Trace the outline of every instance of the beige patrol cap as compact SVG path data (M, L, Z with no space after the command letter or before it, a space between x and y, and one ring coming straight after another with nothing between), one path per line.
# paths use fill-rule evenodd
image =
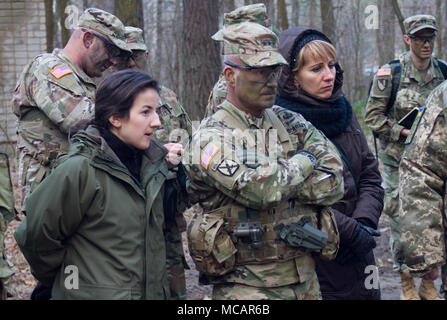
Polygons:
M79 19L78 27L84 27L100 33L107 36L117 47L124 51L131 52L124 39L124 30L125 28L122 22L115 16L105 11L95 8L88 8L82 14Z
M143 31L142 29L130 26L126 26L125 29L125 40L128 47L132 50L140 50L147 51L147 47L144 40L143 35Z
M243 22L241 23L227 26L222 29L222 36L224 45L223 50L224 55L233 54L237 54L241 60L249 66L256 67L264 67L281 64L286 66L288 63L278 51L279 43L277 36L269 29L257 23L251 22Z
M404 26L407 34L413 34L423 29L432 29L436 31L438 30L436 20L434 16L430 15L417 15L409 17L408 18L404 20Z

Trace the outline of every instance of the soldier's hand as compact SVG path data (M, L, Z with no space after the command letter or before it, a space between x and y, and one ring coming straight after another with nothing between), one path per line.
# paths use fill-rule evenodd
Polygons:
M409 135L410 131L410 130L405 128L401 130L400 135L404 137L407 137Z
M169 143L164 145L168 150L168 154L166 155L166 159L168 163L173 165L177 165L180 163L184 150L182 145L177 143Z
M357 261L361 261L372 249L376 247L376 242L373 236L380 236L381 234L378 230L374 229L363 224L358 222L356 228L348 245L344 247L340 248L339 252L335 260L340 264L343 265L350 263L354 263Z

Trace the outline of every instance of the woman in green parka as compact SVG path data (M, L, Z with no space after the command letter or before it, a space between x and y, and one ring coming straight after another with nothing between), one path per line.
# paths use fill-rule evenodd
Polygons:
M169 288L166 272L166 252L163 231L164 216L163 209L164 186L168 172L168 166L177 163L182 152L181 145L171 144L164 146L152 139L153 133L160 125L158 113L158 83L146 74L135 70L128 70L115 73L103 81L97 91L95 109L95 118L87 128L76 133L71 140L70 152L44 181L33 192L27 200L27 217L15 232L15 237L31 268L32 273L43 285L52 287L52 298L57 299L169 299Z

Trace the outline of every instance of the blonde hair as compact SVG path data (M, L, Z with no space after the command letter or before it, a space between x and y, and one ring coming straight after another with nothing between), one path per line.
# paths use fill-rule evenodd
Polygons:
M336 52L335 47L331 44L327 42L320 40L314 40L307 43L300 51L297 56L295 66L292 72L296 72L302 67L310 60L316 60L318 59L329 60L331 59L336 60Z

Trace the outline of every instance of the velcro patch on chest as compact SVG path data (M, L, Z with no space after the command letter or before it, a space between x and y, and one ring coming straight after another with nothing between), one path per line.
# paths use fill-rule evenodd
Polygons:
M220 164L217 169L217 171L226 176L228 176L230 177L234 175L239 168L240 166L236 161L229 159L224 159Z
M221 148L212 142L209 142L205 147L202 152L201 157L201 166L206 170L208 170L209 166L210 163L212 159L219 150Z
M50 73L57 79L59 79L64 76L73 72L67 65L63 65L61 66L60 66L51 70Z
M384 76L390 76L391 74L391 68L389 67L385 67L383 68L379 68L377 72L377 76L379 77Z

